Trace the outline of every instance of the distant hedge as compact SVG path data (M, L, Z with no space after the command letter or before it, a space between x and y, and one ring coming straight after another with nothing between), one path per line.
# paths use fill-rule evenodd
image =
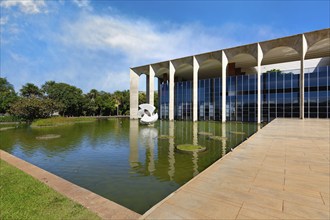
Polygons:
M3 122L22 122L22 119L18 117L14 116L4 115L6 116L0 116L0 123Z

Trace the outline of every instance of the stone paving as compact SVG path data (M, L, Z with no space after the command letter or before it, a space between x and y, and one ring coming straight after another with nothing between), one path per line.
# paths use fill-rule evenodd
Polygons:
M124 207L90 191L76 185L59 177L14 156L0 149L0 158L5 161L30 175L44 183L63 195L64 195L76 202L80 204L99 215L102 219L138 219L141 215L130 210Z
M330 137L330 120L314 119L275 119L231 152L173 193L144 214L140 219L330 219L330 198L329 194L330 184L330 165L329 161Z

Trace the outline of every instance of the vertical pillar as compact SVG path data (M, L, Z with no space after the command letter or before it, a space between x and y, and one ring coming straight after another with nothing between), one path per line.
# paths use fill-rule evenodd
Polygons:
M169 120L174 120L174 80L175 68L172 62L170 60L169 63Z
M261 123L261 73L261 64L263 57L263 53L259 43L257 45L257 79L257 122L258 124Z
M162 79L158 78L158 107L157 105L159 117L161 120L162 116L162 112L160 107L161 105L161 80Z
M154 82L155 72L152 66L150 64L149 66L149 80L148 87L149 85L148 95L149 99L148 97L148 103L152 105L154 105Z
M222 50L222 122L225 122L226 120L226 76L228 61L226 54Z
M146 103L149 103L150 96L149 95L149 87L150 89L149 84L150 79L149 75L146 75ZM142 104L141 102L140 104Z
M195 56L193 58L193 121L197 121L198 119L197 115L198 113L198 76L199 64Z
M300 118L303 119L304 119L304 61L307 50L307 42L305 37L303 33L302 35L301 53L301 57L300 74Z
M130 119L138 119L138 94L139 80L139 76L134 70L130 69Z

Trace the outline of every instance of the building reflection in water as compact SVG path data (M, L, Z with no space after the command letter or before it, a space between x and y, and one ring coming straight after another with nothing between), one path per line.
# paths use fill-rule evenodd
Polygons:
M198 145L198 122L193 122L193 145Z
M138 166L139 162L139 153L138 144L138 140L139 134L138 136L139 128L139 121L137 120L130 120L129 139L130 145L129 162L131 167L133 168Z
M226 154L226 140L227 142L226 138L227 140L226 129L226 123L222 123L222 131L221 129L222 135L222 157Z
M173 179L175 172L175 151L174 134L174 121L169 121L169 147L168 156L169 166L168 173L170 180L174 180Z
M193 165L193 176L195 176L199 173L198 168L198 154L199 153L195 152L194 151L192 159ZM193 122L193 145L198 145L198 122Z

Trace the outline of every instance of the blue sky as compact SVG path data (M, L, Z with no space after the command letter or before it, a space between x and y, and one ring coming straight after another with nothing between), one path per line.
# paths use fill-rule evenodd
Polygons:
M30 82L40 86L46 81L51 80L68 83L76 86L87 92L93 88L110 92L117 90L129 89L129 67L141 65L219 49L281 37L325 28L329 28L329 1L122 1L56 0L52 1L34 0L2 0L0 4L1 12L1 61L0 71L1 77L6 77L14 86L17 92L25 83ZM141 78L140 89L144 88L145 84Z

